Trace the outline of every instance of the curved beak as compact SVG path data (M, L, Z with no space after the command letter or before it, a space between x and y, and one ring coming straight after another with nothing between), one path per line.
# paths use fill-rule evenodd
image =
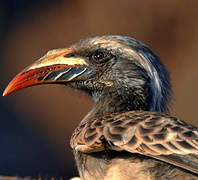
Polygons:
M21 89L36 85L42 84L61 83L70 81L74 80L86 71L88 65L85 60L81 57L77 57L72 54L72 50L70 49L56 49L58 50L54 50L50 51L43 57L31 65L26 68L21 72L13 78L13 79L8 85L4 91L2 96L5 96Z

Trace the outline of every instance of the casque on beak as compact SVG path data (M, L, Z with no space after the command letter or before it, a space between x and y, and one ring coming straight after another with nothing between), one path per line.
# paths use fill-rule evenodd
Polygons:
M74 56L71 49L55 49L57 50L52 50L47 53L47 54L31 65L26 68L13 78L13 79L8 85L4 91L2 96L5 96L21 89L32 86L42 84L60 83L67 82L73 80L79 76L86 71L88 65L85 60L82 57Z

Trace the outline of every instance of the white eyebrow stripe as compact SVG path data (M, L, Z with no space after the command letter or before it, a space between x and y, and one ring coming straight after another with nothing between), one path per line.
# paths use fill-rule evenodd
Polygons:
M130 50L129 48L124 50L127 51L127 53L132 55L134 58L135 59L146 69L144 70L147 70L150 76L153 76L153 70L150 68L152 67L150 63L150 61L147 56L143 56L145 55L141 53L143 52L136 52L135 50L131 49Z
M88 65L84 59L77 57L72 57L66 58L62 56L59 56L57 57L49 59L47 57L46 59L42 58L30 66L27 70L27 71L30 70L38 68L47 67L45 66L59 65L57 64L64 65Z
M148 57L146 56L143 55L145 54L138 54L144 59L146 59L146 65L145 69L147 69L151 77L152 78L153 78L156 85L159 91L160 90L161 92L161 82L158 74L156 70L152 65Z

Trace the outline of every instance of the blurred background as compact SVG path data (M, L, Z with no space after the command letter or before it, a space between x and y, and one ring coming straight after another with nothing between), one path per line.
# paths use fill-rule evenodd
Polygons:
M170 73L174 95L171 104L171 113L176 116L186 121L198 126L197 116L198 84L198 1L170 0L163 1L153 0L148 1L138 0L127 0L123 1L105 0L96 1L88 0L84 1L80 0L8 0L0 0L0 45L1 49L0 64L0 93L2 94L4 89L10 80L20 71L25 67L45 54L48 50L56 48L65 47L78 40L87 36L110 34L118 34L130 36L142 41L150 47L161 59ZM75 127L92 106L92 102L87 96L82 93L76 92L59 85L47 85L25 89L7 97L0 97L0 175L37 176L62 176L66 179L77 174L72 152L69 143L70 137Z

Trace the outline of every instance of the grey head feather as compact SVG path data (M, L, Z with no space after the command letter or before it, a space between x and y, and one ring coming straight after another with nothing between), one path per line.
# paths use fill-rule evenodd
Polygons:
M82 49L86 49L87 45L91 45L88 47L94 46L96 50L98 46L99 48L104 47L116 53L118 53L124 58L130 58L131 56L131 60L132 60L136 59L143 68L145 69L150 80L150 84L149 85L150 89L150 93L151 99L149 111L163 112L166 113L168 112L168 103L171 97L172 92L168 73L166 69L158 57L150 50L148 46L137 40L133 38L127 36L113 35L106 35L104 36L95 36L86 38L81 40L77 43L81 50ZM123 45L119 47L121 48L117 48L117 44ZM132 52L132 57L131 55Z
M133 38L126 36L113 35L111 36L107 36L107 38L114 39L122 44L123 44L129 47L132 47L135 51L141 58L144 62L144 63L140 64L143 66L147 73L150 79L150 91L152 99L151 100L152 102L150 103L151 105L149 110L152 111L162 112L167 113L168 111L168 105L169 101L171 98L172 92L169 77L169 75L165 67L160 60L159 57L154 54L147 45Z
M169 77L169 75L165 67L160 60L158 56L157 56L152 52L148 46L137 40L133 38L125 36L114 35L110 37L112 37L116 39L129 47L132 47L136 52L143 60L145 64L141 64L147 72L150 79L150 86L152 98L151 102L150 111L154 111L167 113L168 111L168 104L172 94L172 92Z
M172 92L171 91L171 86L169 80L169 76L167 71L161 62L159 58L155 55L146 47L145 47L138 51L138 52L143 59L144 59L148 66L148 71L147 71L150 78L150 85L152 96L152 101L150 109L151 111L164 112L168 112L168 103L171 97Z

